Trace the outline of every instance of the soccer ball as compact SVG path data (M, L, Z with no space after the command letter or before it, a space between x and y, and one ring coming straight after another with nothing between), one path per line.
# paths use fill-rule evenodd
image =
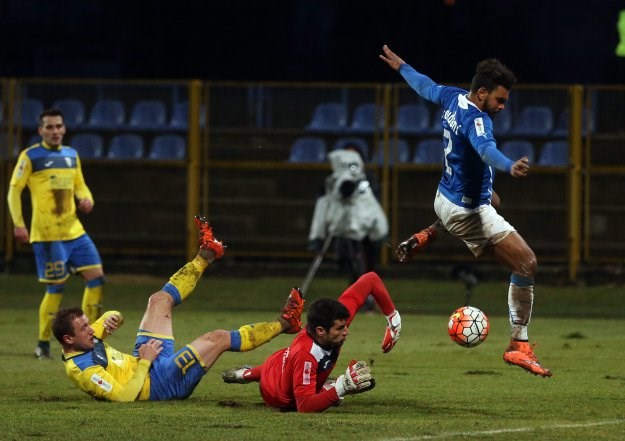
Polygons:
M482 343L487 337L489 329L489 324L487 316L478 308L470 306L464 306L455 310L449 318L448 329L448 333L451 339L459 345L468 348L474 347Z

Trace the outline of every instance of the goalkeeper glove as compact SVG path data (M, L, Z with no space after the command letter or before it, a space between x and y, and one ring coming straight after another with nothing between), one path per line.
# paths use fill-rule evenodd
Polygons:
M399 313L396 309L393 313L389 314L386 318L388 323L383 340L382 345L382 351L385 353L389 352L394 346L398 340L400 336L401 328L401 318Z
M371 375L369 366L363 361L352 360L349 364L345 372L345 374L338 377L335 384L335 388L338 396L342 397L348 394L355 394L365 392L371 389L375 386L375 381Z

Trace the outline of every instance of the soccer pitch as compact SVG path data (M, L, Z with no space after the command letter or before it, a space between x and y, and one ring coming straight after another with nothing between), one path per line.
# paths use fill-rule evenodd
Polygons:
M0 277L0 291L3 301L0 316L0 440L66 440L68 436L104 440L185 439L220 440L329 440L437 440L454 439L621 440L625 431L623 404L625 377L622 361L624 301L620 287L559 287L537 286L534 316L529 330L539 361L554 372L547 380L506 365L501 358L508 341L506 281L479 284L471 302L489 315L491 332L483 344L470 350L451 342L446 331L449 314L463 303L463 287L457 282L390 279L385 282L402 316L402 337L391 353L382 355L380 347L386 320L379 314L356 316L333 376L339 375L352 357L370 362L377 386L368 393L346 397L343 405L319 414L282 413L264 407L256 385L223 384L219 372L235 365L261 363L268 354L289 344L293 336L282 335L253 352L224 354L188 400L167 402L106 403L95 401L74 387L64 373L57 342L52 343L55 360L37 360L31 355L36 341L37 309L43 290L33 275ZM238 328L240 324L273 319L283 304L290 288L301 280L293 278L219 278L217 268L206 275L187 302L174 310L174 327L178 348L207 330ZM106 308L122 310L127 318L124 327L107 341L120 351L131 352L136 330L148 295L162 286L166 278L110 276L105 295ZM313 283L308 300L326 296L337 297L345 286L345 279L318 279ZM70 281L62 304L79 304L83 285L77 280Z

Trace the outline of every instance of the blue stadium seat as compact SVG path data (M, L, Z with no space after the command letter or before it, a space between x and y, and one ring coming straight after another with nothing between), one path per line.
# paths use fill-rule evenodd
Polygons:
M14 123L21 126L22 128L32 130L38 128L39 124L39 115L43 112L44 108L43 102L37 99L31 98L24 98L21 103L21 110L16 111L14 117Z
M60 100L56 100L51 107L60 109L63 113L64 121L66 126L73 129L79 128L85 121L85 107L82 101L75 99L64 99Z
M156 136L152 141L148 158L158 160L181 160L185 158L186 146L185 138L181 135L167 134Z
M518 160L524 156L528 157L530 164L534 162L535 155L533 143L525 140L510 140L505 142L501 146L501 152L510 159L514 161Z
M510 131L512 127L512 120L511 111L505 110L496 114L492 119L494 136L507 135Z
M118 100L99 100L94 105L91 111L90 117L88 125L93 129L114 129L119 128L124 124L125 118L125 108L123 103Z
M166 107L163 102L156 100L142 100L135 104L131 112L129 123L129 128L136 130L160 130L164 128L167 120Z
M367 162L369 157L369 145L365 139L357 137L343 137L337 139L332 148L334 150L344 149L349 146L355 146L359 150L364 162Z
M569 124L570 114L568 109L564 109L559 115L557 120L556 125L551 135L557 137L567 137L569 134ZM582 114L582 134L593 133L595 129L594 125L594 119L592 116L592 111L588 109L585 109Z
M317 105L314 111L310 122L306 127L307 130L321 132L338 133L343 131L346 129L347 121L347 105L340 103L322 103Z
M170 129L177 130L188 130L188 113L189 103L185 101L174 104L173 108L170 123ZM202 106L200 112L200 126L204 126L206 121L206 110L204 106Z
M432 135L437 135L442 136L443 131L441 123L443 113L442 108L438 107L434 113L431 121L430 126L426 132Z
M548 166L568 166L568 157L569 147L567 141L551 141L544 144L541 150L538 162L539 165Z
M528 106L522 110L518 118L513 127L511 134L518 136L546 136L552 131L553 125L553 114L551 108L544 106Z
M369 134L382 129L384 125L384 112L382 107L371 103L363 104L357 107L354 112L351 123L347 132L354 133Z
M444 147L442 138L431 138L425 139L417 143L414 156L413 157L413 163L422 164L441 164L444 157Z
M76 150L81 158L100 158L103 156L104 146L103 138L99 135L94 133L78 133L71 138L70 145L72 147Z
M289 158L289 162L323 162L325 159L327 147L325 142L322 138L314 137L302 137L296 139L292 145Z
M419 134L427 132L430 124L430 118L429 111L425 105L421 104L407 104L399 107L397 116L396 129L399 134Z
M143 139L140 135L127 133L129 134L125 134L114 136L111 140L107 156L110 159L140 159L143 157L144 149L144 143Z
M409 162L410 158L410 149L408 144L405 140L401 139L396 139L398 140L391 139L390 142L389 161L389 165L393 165L396 163L404 163ZM375 161L378 165L382 165L384 162L384 141L379 141L378 148L376 156Z

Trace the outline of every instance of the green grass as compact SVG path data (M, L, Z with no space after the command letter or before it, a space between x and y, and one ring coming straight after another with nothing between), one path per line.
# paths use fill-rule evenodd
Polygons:
M535 314L529 331L540 360L555 372L551 379L541 379L504 364L500 358L508 339L506 282L478 285L472 301L489 315L492 331L483 345L467 350L452 343L446 334L447 317L463 300L463 286L449 281L386 280L403 319L402 337L393 352L382 355L380 348L385 322L382 316L361 314L354 321L335 374L353 357L371 361L378 386L370 392L346 398L344 405L319 414L280 413L264 407L256 385L226 385L220 381L220 370L244 363L260 363L270 353L289 344L291 336L281 336L251 353L225 353L188 400L172 402L145 402L125 404L96 402L75 388L66 377L60 360L35 360L31 354L36 339L37 309L43 290L33 276L0 276L0 331L0 440L65 440L69 437L104 440L186 439L219 440L327 440L524 439L547 440L621 440L625 431L623 408L625 373L622 363L623 327L625 300L619 287L565 288L539 286L536 291ZM174 311L174 325L178 346L213 328L234 328L244 323L271 319L282 304L290 287L300 282L295 278L217 278L217 272L210 271L189 301ZM127 324L109 340L114 347L129 353L148 294L160 288L164 278L118 276L110 277L106 289L106 306L124 311ZM325 296L336 297L346 283L342 279L319 279L314 282L309 299ZM78 280L70 281L63 304L79 304L82 288ZM58 354L59 346L53 342L53 351Z

